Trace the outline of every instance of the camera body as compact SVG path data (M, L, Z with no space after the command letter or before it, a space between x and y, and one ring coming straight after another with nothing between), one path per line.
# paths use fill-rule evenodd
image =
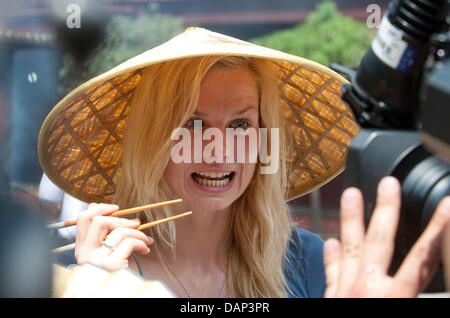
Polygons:
M371 47L363 58L357 71L348 70L336 65L330 66L347 76L351 83L343 86L342 98L351 108L362 129L350 145L347 156L347 164L344 176L344 187L356 186L364 193L365 216L365 224L368 225L375 205L377 185L382 178L389 175L396 177L402 185L402 204L394 254L389 273L394 274L413 245L427 225L440 200L446 195L450 195L450 109L450 33L448 32L450 20L449 12L450 0L394 0L390 4ZM440 292L445 290L442 263L435 276L424 292Z
M382 177L389 175L396 177L402 185L402 207L400 213L400 219L397 232L393 259L388 273L394 275L411 248L424 230L440 200L446 195L450 195L450 164L429 152L424 146L419 134L414 131L407 131L364 129L352 140L347 156L347 165L344 177L344 187L354 186L359 188L364 195L365 214L364 219L366 227L369 223L375 206L377 186ZM445 290L442 263L425 292L441 292Z

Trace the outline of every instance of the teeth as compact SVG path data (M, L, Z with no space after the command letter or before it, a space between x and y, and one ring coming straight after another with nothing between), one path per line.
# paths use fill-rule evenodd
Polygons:
M232 172L224 173L206 172L198 172L197 174L204 177L215 178L221 178L229 176L231 173Z
M231 180L227 178L223 180L215 180L205 179L200 177L196 177L195 180L198 183L202 185L208 186L221 187L227 185L230 181Z

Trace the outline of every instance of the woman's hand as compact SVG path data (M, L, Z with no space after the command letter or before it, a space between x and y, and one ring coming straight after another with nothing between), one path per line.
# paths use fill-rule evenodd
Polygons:
M82 212L78 215L77 222L76 245L75 254L78 264L91 263L112 270L116 270L128 266L128 259L133 251L143 254L147 254L151 251L148 246L154 241L151 238L135 228L140 224L138 220L130 220L122 218L106 216L118 210L119 206L111 204L101 204L91 203L86 210Z
M401 188L399 182L394 177L387 177L379 182L376 206L366 233L365 234L363 216L364 216L363 199L361 192L355 188L349 188L345 190L341 198L341 242L335 239L328 239L324 246L324 260L327 283L325 297L415 297L421 292L432 277L439 262L441 254L440 244L442 235L446 225L450 219L450 196L442 199L427 227L410 251L397 272L392 278L387 273L393 256L396 232L400 216L401 198Z

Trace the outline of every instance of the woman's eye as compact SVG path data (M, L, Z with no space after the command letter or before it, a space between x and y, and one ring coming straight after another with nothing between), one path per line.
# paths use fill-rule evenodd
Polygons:
M198 119L191 119L187 121L186 126L194 128L195 127L202 127L202 120Z
M232 122L230 126L235 129L240 128L245 129L249 127L250 125L247 121L243 120L239 120Z

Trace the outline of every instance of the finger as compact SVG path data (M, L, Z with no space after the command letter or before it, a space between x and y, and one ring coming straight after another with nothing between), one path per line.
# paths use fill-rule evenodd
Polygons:
M92 219L96 215L102 215L109 214L117 210L118 210L118 206L113 204L104 204L90 203L87 209L78 214L77 218L76 241L75 253L75 257L78 258L80 252L80 248L84 245L86 238Z
M385 177L379 183L378 188L376 204L367 232L364 245L363 255L361 259L361 270L367 273L369 268L375 266L383 273L387 272L391 262L395 244L395 239L398 223L400 217L401 197L401 186L397 179L393 177Z
M144 241L130 237L127 237L116 247L111 255L114 259L122 261L123 260L128 260L128 259L133 251L138 252L145 255L149 253L150 252L150 248L148 246Z
M77 246L83 246L93 218L96 215L107 215L112 213L118 210L120 208L114 204L103 204L91 203L86 210L78 214L77 221L76 242ZM76 250L77 253L77 247Z
M85 240L83 247L88 250L92 250L98 248L101 244L107 234L114 229L118 227L123 227L134 228L139 225L139 221L135 220L131 220L123 218L97 215L93 217L92 222Z
M130 237L136 239L141 240L147 245L149 245L153 243L153 239L151 238L141 231L135 229L119 227L120 228L116 228L110 233L105 241L108 244L114 247L115 247L119 246L122 241L128 237Z
M341 198L340 226L341 234L342 257L340 267L340 277L338 290L338 294L342 295L346 295L356 279L360 263L360 259L364 237L364 218L363 198L361 192L356 188L347 188L344 192Z
M325 297L335 297L339 283L340 266L341 256L341 247L340 242L336 239L332 238L325 241L324 246L324 263L326 279L327 289L326 287Z
M434 273L440 258L440 245L443 232L450 219L450 196L447 196L440 202L427 227L409 252L394 278L398 290L403 291L403 296L408 297L415 297L426 285Z
M450 222L449 222L446 227L444 231L442 246L441 250L442 252L442 259L444 271L446 275L445 276L447 291L450 292Z

